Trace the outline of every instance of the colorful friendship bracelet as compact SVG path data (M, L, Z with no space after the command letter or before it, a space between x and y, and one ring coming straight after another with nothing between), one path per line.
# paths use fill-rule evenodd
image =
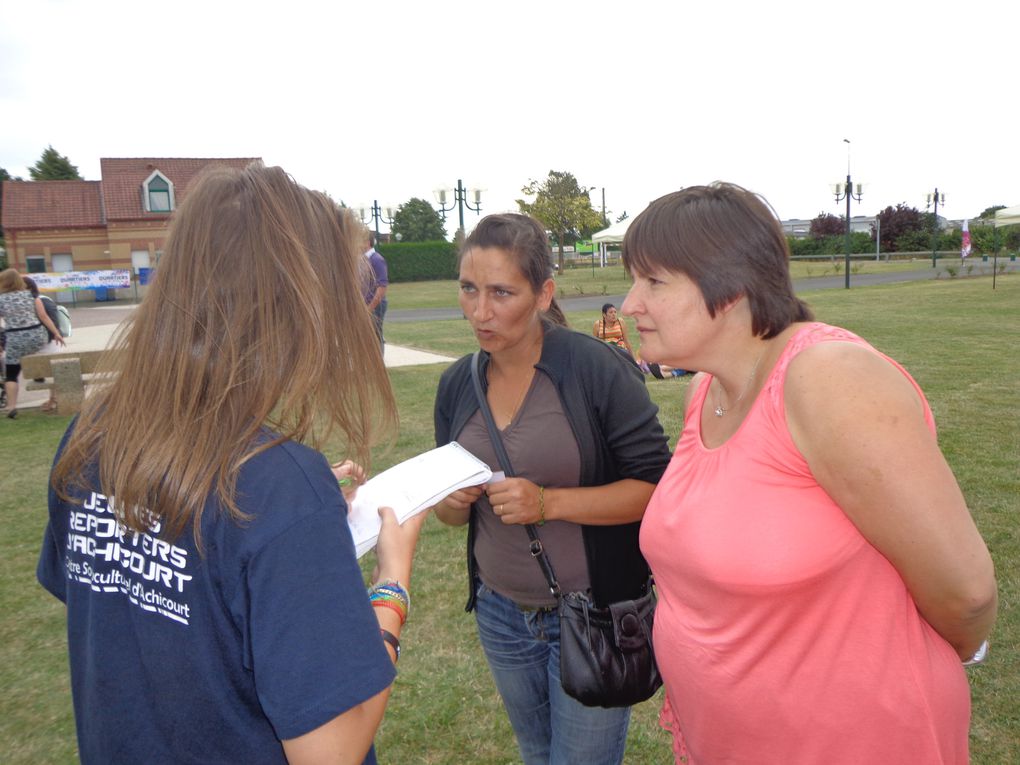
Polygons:
M543 526L545 522L544 503L544 486L539 485L539 515L540 517L537 525Z
M390 600L372 599L370 604L374 607L383 607L391 609L398 614L400 621L400 625L402 626L406 623L407 613L399 603Z

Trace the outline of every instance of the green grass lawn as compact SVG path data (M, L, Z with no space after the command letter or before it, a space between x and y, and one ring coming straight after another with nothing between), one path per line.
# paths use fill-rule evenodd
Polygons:
M1020 762L1020 527L1017 516L1020 493L1020 358L1015 341L1020 335L1020 277L1007 276L991 291L991 278L948 280L805 293L820 319L852 329L904 364L926 391L938 421L940 441L996 562L1000 591L1000 611L989 664L969 670L973 691L972 760L982 765ZM0 737L5 763L67 763L75 761L74 731L69 693L62 607L35 583L34 568L46 516L46 479L52 455L68 419L26 410L17 421L0 420L0 465L2 469L0 568L3 585L0 602ZM404 634L400 674L377 744L383 763L506 763L517 761L512 735L478 645L472 617L462 611L467 592L464 555L464 529L447 528L430 517L419 545L413 584L415 608ZM432 446L432 400L443 364L390 370L402 414L398 441L376 454L375 471ZM460 320L387 326L387 339L456 356L475 349L466 321ZM628 743L627 763L670 763L670 741L656 726L659 697L636 707ZM648 382L672 441L680 429L685 379ZM594 311L567 313L577 328L589 329ZM327 456L340 458L343 448L333 444ZM425 289L436 298L440 290L431 284Z

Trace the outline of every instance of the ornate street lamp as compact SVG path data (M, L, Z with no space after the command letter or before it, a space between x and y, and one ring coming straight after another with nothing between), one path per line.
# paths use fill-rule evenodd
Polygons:
M392 225L393 221L393 209L389 207L385 207L385 214L377 201L373 200L372 206L368 209L368 216L366 219L366 208L363 206L359 208L359 214L361 221L367 225L370 221L374 222L375 240L378 243L380 235L379 227L381 222L387 225Z
M856 194L851 180L849 147L850 143L849 139L842 139L848 146L847 174L845 184L834 184L833 189L836 203L846 200L845 260L845 288L850 289L851 233L851 200L861 201L862 195L861 183L857 183Z
M480 214L480 206L481 190L476 188L469 190L464 187L462 181L458 178L456 188L452 189L442 188L434 191L440 206L439 211L444 221L446 220L446 213L451 211L456 207L459 212L459 230L464 233L464 207ZM447 208L448 193L452 191L454 197L452 203ZM473 198L474 206L468 200L469 192Z
M932 242L932 267L936 268L937 247L939 236L938 208L941 203L944 207L945 201L945 194L940 192L936 186L934 194L927 194L927 198L926 211L934 203L934 220Z

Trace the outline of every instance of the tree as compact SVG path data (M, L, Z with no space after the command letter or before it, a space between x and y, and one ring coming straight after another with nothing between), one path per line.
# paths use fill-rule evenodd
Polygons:
M58 153L52 146L48 146L34 166L28 169L32 180L83 180L76 166L72 165L68 158Z
M432 241L445 240L446 232L441 216L425 199L413 198L399 206L393 216L392 230L393 234L405 242Z
M996 205L987 208L977 217L980 219L994 219L995 215L995 212L1001 209L1005 209L1006 205Z
M816 218L811 221L809 232L811 237L815 239L821 239L830 236L837 236L845 233L846 227L844 219L829 213L821 212Z
M930 246L930 230L926 230L923 215L915 208L899 203L895 208L890 206L876 215L880 222L881 250L885 252L900 251L912 251L920 233L924 233L929 239ZM902 248L899 242L900 238L904 239Z
M533 216L552 232L558 247L558 261L560 273L564 268L564 245L569 236L573 240L602 228L603 220L601 214L592 208L588 188L580 186L572 173L551 170L543 182L532 180L521 189L523 194L536 197L534 201L517 200L520 211Z

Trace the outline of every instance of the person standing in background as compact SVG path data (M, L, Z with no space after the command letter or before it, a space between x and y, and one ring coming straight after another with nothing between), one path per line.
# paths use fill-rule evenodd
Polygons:
M383 332L383 323L388 304L386 297L388 282L388 270L386 262L382 255L374 247L374 239L371 231L366 231L365 245L366 249L364 254L370 266L370 279L366 288L365 295L366 304L373 316L377 334L379 338L381 349L384 355L385 343Z

